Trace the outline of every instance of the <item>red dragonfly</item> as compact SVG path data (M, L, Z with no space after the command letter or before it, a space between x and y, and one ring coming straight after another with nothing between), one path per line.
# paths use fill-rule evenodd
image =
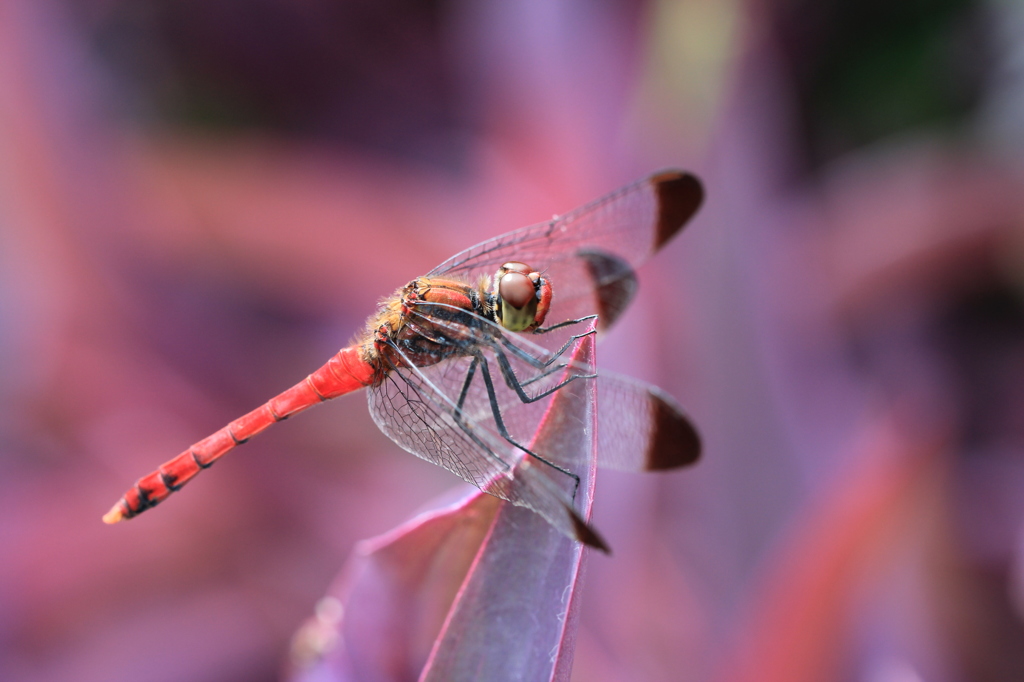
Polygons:
M521 443L538 423L537 410L544 400L571 381L597 381L598 402L598 464L612 468L637 471L669 469L693 463L700 455L700 436L674 400L655 386L580 366L565 354L578 339L613 326L632 298L637 288L635 268L676 234L703 203L703 189L697 177L681 171L664 171L625 187L568 214L485 241L454 256L382 302L360 338L298 384L192 446L137 482L102 519L108 524L131 518L159 503L229 451L270 426L322 402L366 387L370 412L378 427L401 447L452 472L489 493L537 512L559 531L586 544L607 551L605 543L572 507L579 476L557 462L557 453L534 452ZM549 467L521 466L524 457ZM565 486L553 481L562 473Z

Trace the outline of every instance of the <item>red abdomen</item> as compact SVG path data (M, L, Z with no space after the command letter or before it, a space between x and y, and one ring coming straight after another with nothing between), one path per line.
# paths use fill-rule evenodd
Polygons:
M148 475L141 478L103 518L106 523L115 523L123 519L130 518L159 503L233 448L275 423L322 402L370 385L378 378L378 368L364 360L359 346L351 346L340 351L324 365L299 383L273 398L260 407L230 423L213 434L195 444Z

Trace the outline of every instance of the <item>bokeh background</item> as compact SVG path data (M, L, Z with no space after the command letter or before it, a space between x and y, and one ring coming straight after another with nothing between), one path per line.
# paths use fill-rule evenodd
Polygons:
M402 452L374 429L361 396L349 396L272 429L202 476L165 506L131 523L106 527L98 519L136 477L308 374L354 335L379 298L475 241L561 213L661 167L684 167L704 178L709 200L690 227L644 268L635 307L599 348L599 364L658 382L688 407L705 435L706 456L697 469L660 476L600 474L594 520L616 552L589 561L573 680L963 682L1024 680L1024 48L1024 7L1012 0L549 0L457 2L399 0L0 0L0 679L15 682L153 680L274 681L293 665L290 642L357 542L390 529L458 483L453 477Z

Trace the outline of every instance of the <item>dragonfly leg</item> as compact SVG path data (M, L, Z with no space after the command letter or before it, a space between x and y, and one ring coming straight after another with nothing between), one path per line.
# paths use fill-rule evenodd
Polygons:
M557 359L563 355L568 348L578 340L585 337L596 333L596 329L590 329L589 331L571 336L547 361L540 361L516 346L507 338L501 337L502 343L519 358L527 360L528 364L544 371L537 375L525 380L519 380L520 385L525 387L569 366L568 362L561 362L556 365L552 365ZM577 320L571 320L547 329L546 331L556 327L596 318L596 314Z
M466 375L457 405L457 413L461 416L464 403L468 393L469 388L474 377L479 360L478 356L474 356Z
M589 320L598 318L598 314L593 314L576 319L567 320L547 327L540 327L533 330L533 333L546 333L563 327L568 326Z
M546 459L516 441L509 433L504 425L486 358L480 353L475 356L474 365L479 364L488 395L494 421L499 433L504 439L515 447L525 452L537 460L572 478L574 482L572 497L574 500L580 484L580 478L577 474ZM463 394L468 388L468 380L463 390Z
M565 363L551 371L545 372L524 382L520 381L516 376L506 355L497 345L492 345L497 360L504 379L509 388L516 392L521 401L525 403L531 403L545 398L572 381L581 378L585 379L596 378L598 374L574 374L550 388L532 396L526 393L524 386L547 376L564 367Z
M582 338L596 333L596 329L591 329L586 332L572 336L556 351L551 356L548 360L543 361L536 358L514 344L509 339L504 336L500 337L502 345L519 358L538 369L543 369L547 367L557 360L571 346L578 340ZM573 322L577 322L580 320L574 320Z
M525 387L552 375L567 368L569 364L564 362L556 365L550 366L531 378L523 380L519 380L520 386Z
M564 370L570 366L568 362L563 362L556 365L549 366L538 374L530 378L524 380L514 376L520 386L525 387L552 375L553 374ZM577 374L574 378L595 378L598 374L586 374L588 375ZM551 393L549 391L533 399L543 398ZM551 390L557 390L559 386Z

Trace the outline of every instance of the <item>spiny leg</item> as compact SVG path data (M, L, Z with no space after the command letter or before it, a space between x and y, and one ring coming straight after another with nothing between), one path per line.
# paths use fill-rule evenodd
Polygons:
M565 370L570 364L564 362L550 366L531 378L523 380L516 378L521 386L525 387L550 376L558 372Z
M562 355L578 340L582 338L596 333L596 329L591 329L586 332L572 336L556 351L545 361L540 360L517 346L506 336L500 336L501 343L511 352L519 358L537 369L544 369L553 363ZM577 322L580 320L574 320L573 322Z
M460 394L457 405L457 412L461 417L463 410L463 406L466 398L479 361L477 356L473 356L473 359L467 372Z
M544 458L516 441L509 433L504 423L498 403L487 361L482 352L478 352L474 361L473 366L479 365L488 395L494 421L500 435L509 443L541 462L572 478L574 482L572 497L574 500L580 484L580 477L574 473ZM472 375L470 375L463 389L464 394L468 389L468 380L472 380ZM522 402L534 402L529 399ZM458 416L461 420L461 409Z
M568 320L546 327L540 327L534 330L533 333L544 333L589 320L598 318L598 314L593 314L579 318Z
M528 395L522 386L554 373L546 372L523 383L516 376L506 355L497 345L491 345L506 384L515 392L523 403L531 403L545 398L572 381L582 378L586 379L595 378L597 374L574 374L550 388L534 396ZM554 372L563 367L556 367Z

